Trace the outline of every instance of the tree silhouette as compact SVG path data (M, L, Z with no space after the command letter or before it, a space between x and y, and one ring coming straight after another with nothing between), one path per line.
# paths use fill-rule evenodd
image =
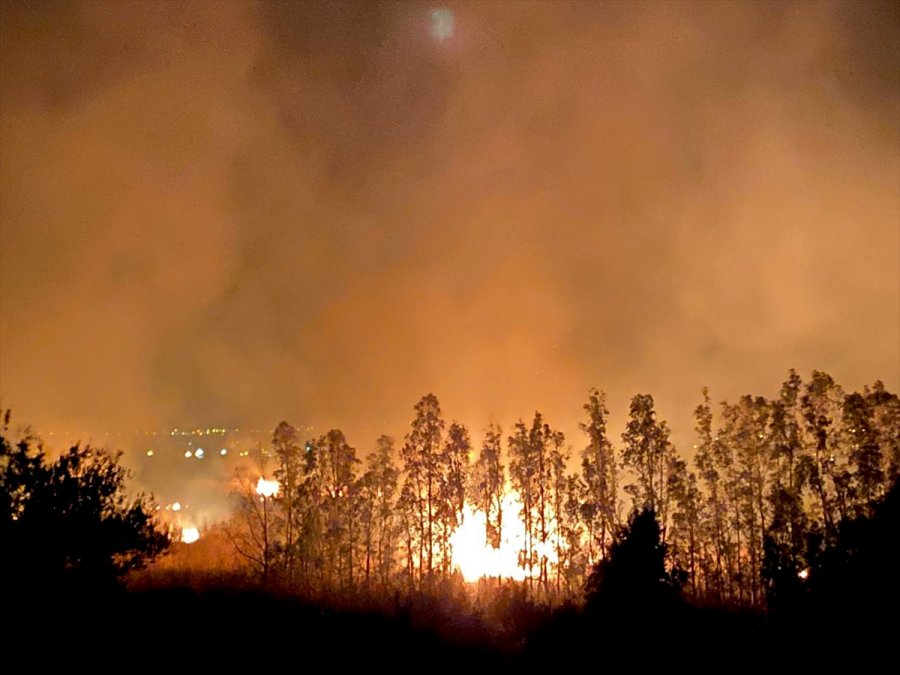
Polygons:
M415 557L418 562L418 580L431 587L434 577L434 572L440 561L435 565L439 531L439 520L442 508L440 488L447 474L447 454L442 452L445 425L437 396L427 393L415 406L416 416L406 437L400 453L405 474L400 503L407 512L407 522L414 522L419 549L417 555L412 551L410 542L410 562ZM411 543L413 529L407 528Z
M363 495L363 522L365 529L365 579L368 587L371 575L382 591L388 588L396 545L397 526L393 508L399 477L399 472L394 461L394 439L386 435L381 435L377 440L375 450L367 456L368 469L360 480L360 488Z
M607 423L609 412L606 406L604 393L592 387L588 401L583 407L588 416L588 423L580 423L580 427L589 439L589 444L582 452L582 474L585 486L584 514L589 534L588 538L589 558L594 559L593 543L598 543L600 557L606 557L608 544L612 538L619 521L618 471L616 454L607 434Z
M667 547L661 537L661 529L653 509L646 508L633 515L627 528L623 529L611 545L609 555L595 566L587 582L586 601L588 606L595 605L620 608L626 606L635 610L642 610L649 606L656 606L672 603L679 595L678 573L671 573L666 569Z
M666 422L657 420L652 396L648 394L637 394L631 400L629 418L626 428L622 435L622 465L630 471L633 481L625 485L625 490L632 498L633 509L638 510L648 508L654 511L662 524L663 536L668 522L667 472L670 462L675 456L675 450L669 440L669 430Z
M130 474L118 463L121 455L88 446L74 446L51 463L40 440L30 434L14 444L7 438L9 425L4 425L0 439L0 542L3 553L0 571L6 584L26 591L39 586L51 590L62 587L111 585L125 573L142 567L166 550L170 541L155 520L152 501L142 493L133 499L125 494L125 483Z
M278 494L274 498L281 509L284 519L284 542L281 552L284 558L286 581L289 587L294 585L295 577L295 563L298 557L297 552L299 501L299 485L303 475L303 458L302 445L298 430L283 420L273 432L272 446L278 465L274 475L280 486Z
M486 430L481 451L470 472L469 489L470 500L485 514L485 543L495 548L499 548L502 537L503 499L505 494L506 474L502 459L502 434L499 425L491 423Z

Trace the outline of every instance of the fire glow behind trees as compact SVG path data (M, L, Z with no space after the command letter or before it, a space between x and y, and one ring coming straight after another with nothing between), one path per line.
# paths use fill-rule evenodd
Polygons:
M498 589L507 581L521 582L528 595L551 603L579 597L594 566L605 560L633 515L648 509L657 522L668 553L666 574L695 601L762 607L774 595L807 580L813 568L853 519L868 517L900 475L900 400L879 382L849 395L826 374L816 370L805 384L793 370L776 398L745 396L714 411L705 389L696 411L696 460L687 462L668 441L667 422L657 417L652 395L634 395L621 444L606 436L604 394L592 389L584 406L587 443L579 472L567 469L568 440L537 411L530 423L518 421L502 445L498 426L489 424L477 457L470 449L468 429L457 421L446 425L438 398L431 393L421 398L399 455L391 438L382 437L358 479L356 451L336 428L302 445L281 446L276 474L290 479L278 484L258 478L274 498L271 513L258 509L259 491L247 493L245 471L235 476L239 508L232 523L239 552L284 587L328 594L437 590L459 573L468 583L491 579ZM284 421L277 426L273 440L298 439L298 431ZM601 466L619 466L615 477Z

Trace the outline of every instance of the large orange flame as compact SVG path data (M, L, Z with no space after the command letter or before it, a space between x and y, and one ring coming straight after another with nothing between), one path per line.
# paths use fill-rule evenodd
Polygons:
M520 516L522 503L513 491L504 496L502 503L504 517L500 546L495 548L486 541L486 515L468 504L464 507L462 523L450 539L454 567L460 571L466 581L473 582L486 577L500 577L521 581L528 578L529 571L524 562L524 556L527 546L525 527ZM532 542L532 549L538 559L545 557L549 566L558 563L556 533L552 532L545 543L538 541ZM533 574L537 572L539 566L535 566Z

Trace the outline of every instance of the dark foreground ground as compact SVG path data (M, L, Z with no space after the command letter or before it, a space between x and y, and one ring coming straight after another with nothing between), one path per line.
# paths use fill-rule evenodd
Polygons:
M491 607L446 596L378 599L368 607L330 606L237 586L196 590L175 586L138 590L52 592L6 578L0 598L0 672L60 670L64 672L282 672L286 673L511 672L672 672L896 672L900 651L900 508L900 489L895 488L874 517L846 525L837 546L823 558L804 591L766 613L691 606L676 596L661 596L629 588L628 593L609 593L587 606L549 610L514 595Z
M853 672L891 672L897 663L898 631L896 607L869 601L812 606L776 615L678 606L617 608L617 612L577 608L550 610L522 606L503 628L489 624L479 615L454 613L436 600L384 610L359 610L327 608L259 592L214 590L200 592L176 588L159 590L35 599L30 605L6 604L3 654L9 664L23 660L41 671L49 667L92 672L215 671L352 672L544 672L672 669L700 672L789 668L798 670L848 668Z

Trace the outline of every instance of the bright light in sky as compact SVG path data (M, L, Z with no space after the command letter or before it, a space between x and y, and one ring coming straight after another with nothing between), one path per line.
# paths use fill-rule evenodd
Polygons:
M455 26L455 19L452 11L446 8L432 9L431 16L431 35L440 42L453 37Z

